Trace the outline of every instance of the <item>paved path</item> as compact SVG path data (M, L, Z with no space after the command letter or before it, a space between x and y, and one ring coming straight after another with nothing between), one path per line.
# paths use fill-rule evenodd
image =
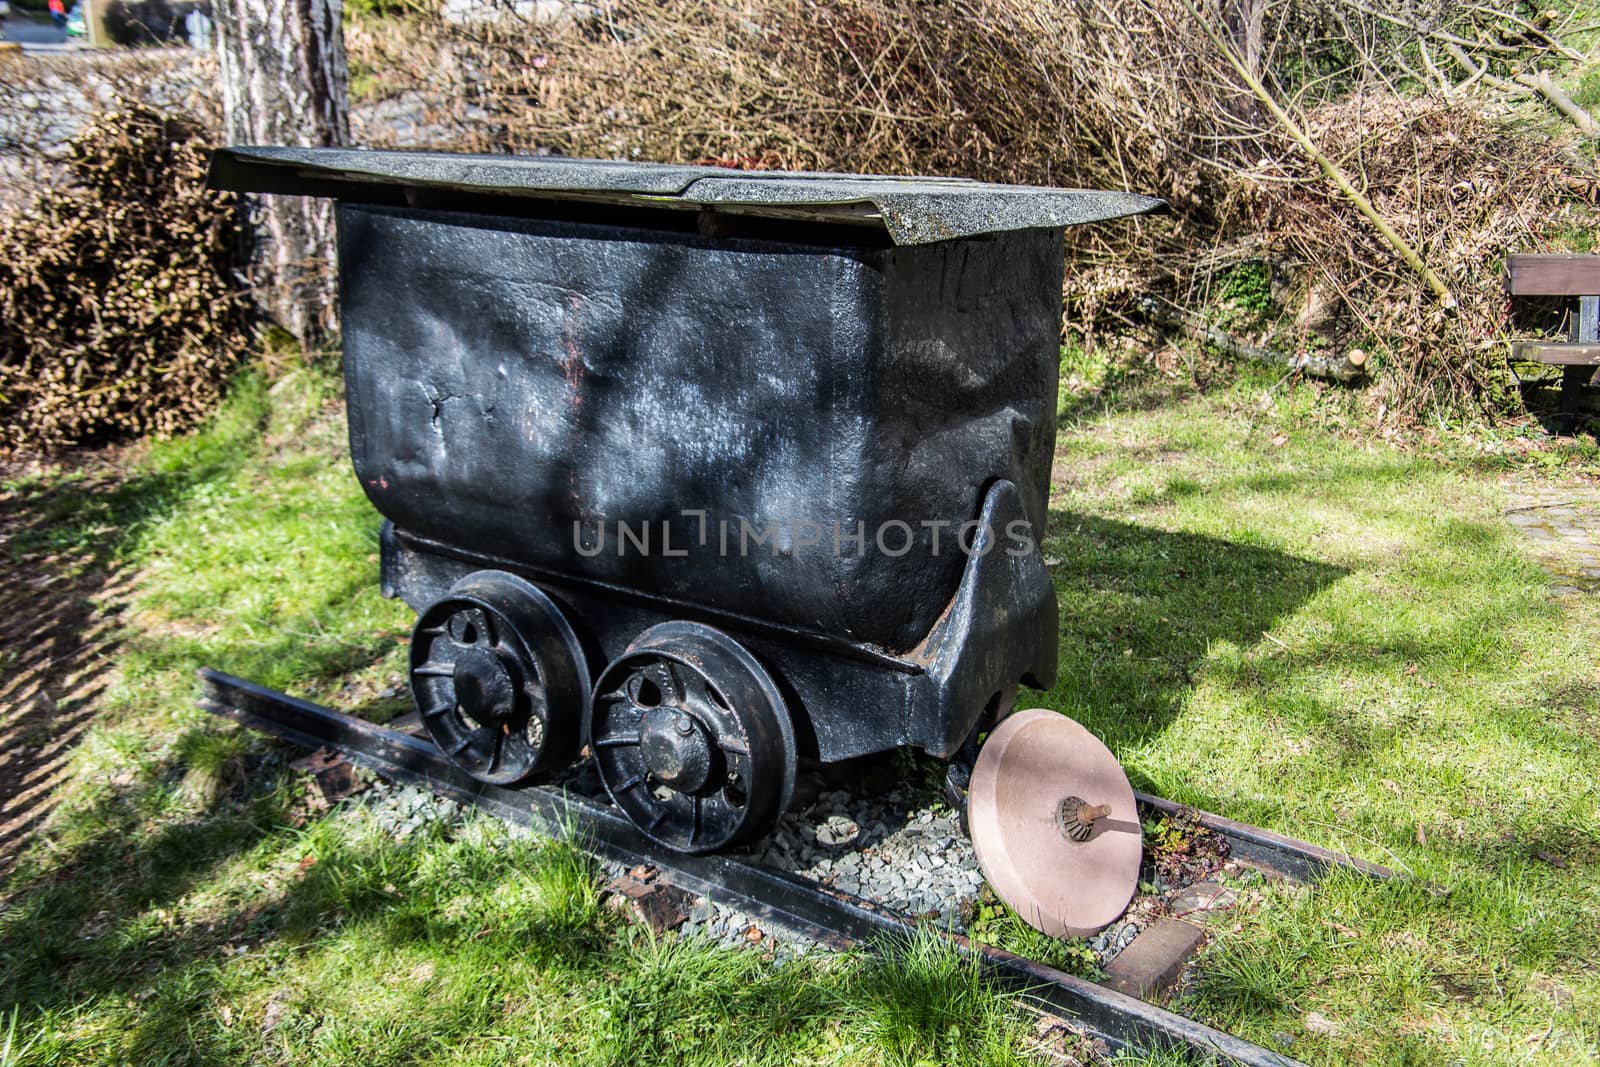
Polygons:
M29 46L36 45L60 45L66 43L68 39L64 31L58 29L48 21L43 22L35 21L25 16L14 13L0 25L0 40L19 43Z
M1557 581L1551 586L1554 595L1572 595L1600 589L1600 487L1543 487L1509 486L1506 518L1532 542L1535 555Z

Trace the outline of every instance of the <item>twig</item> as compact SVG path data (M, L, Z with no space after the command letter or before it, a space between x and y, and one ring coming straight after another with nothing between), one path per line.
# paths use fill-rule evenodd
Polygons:
M1156 297L1147 297L1140 301L1146 314L1157 323L1178 329L1186 335L1212 345L1230 355L1256 362L1288 368L1291 373L1298 372L1309 376L1347 382L1353 381L1365 374L1365 360L1353 361L1347 356L1314 356L1308 353L1289 354L1263 346L1250 344L1220 329L1205 323L1193 314Z
M1441 91L1449 95L1457 89L1436 65L1428 48L1426 41L1418 39L1419 56L1425 68Z
M1480 13L1515 23L1528 34L1537 37L1543 41L1546 47L1558 53L1564 58L1580 63L1585 58L1582 54L1554 37L1539 26L1522 18L1511 11L1505 11L1478 4L1471 4L1471 9Z
M1463 88L1480 79L1486 84L1501 91L1517 96L1530 95L1530 90L1494 75L1488 71L1487 63L1480 65L1462 49L1453 43L1446 43L1445 48L1458 63L1468 70L1470 77L1463 84Z
M1519 73L1508 81L1489 73L1486 64L1479 64L1459 46L1447 43L1445 47L1458 64L1465 68L1470 76L1459 88L1464 88L1480 79L1486 84L1501 91L1518 96L1537 94L1543 97L1587 137L1600 137L1600 124L1568 94L1558 86L1547 72Z
M1515 55L1521 50L1514 46L1467 39L1446 31L1424 26L1418 22L1375 9L1357 0L1341 0L1345 5L1372 17L1412 31L1416 34L1429 37L1444 43L1460 45L1469 45L1476 49L1480 49L1508 55Z
M1600 126L1593 117L1568 94L1558 86L1548 72L1538 70L1532 74L1522 73L1513 77L1515 82L1533 89L1546 99L1554 108L1575 124L1582 134L1588 137L1600 136Z

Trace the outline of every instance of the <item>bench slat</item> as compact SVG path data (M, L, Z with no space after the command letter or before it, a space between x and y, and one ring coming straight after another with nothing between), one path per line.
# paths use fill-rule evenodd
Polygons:
M1589 365L1600 366L1600 344L1592 343L1526 342L1518 342L1513 345L1512 359L1556 365L1577 366Z
M1600 294L1600 255L1582 254L1512 254L1507 257L1507 291L1512 295L1577 296Z

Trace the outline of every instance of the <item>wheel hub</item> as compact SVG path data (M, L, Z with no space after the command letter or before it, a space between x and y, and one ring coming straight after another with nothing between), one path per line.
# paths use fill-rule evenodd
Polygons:
M692 715L678 709L662 707L651 710L642 718L640 732L640 749L645 765L656 780L681 792L696 792L704 787L711 774L712 760L711 744L705 729Z
M504 725L515 713L517 686L508 663L494 651L476 645L462 650L453 665L453 678L457 704L461 711L482 726L497 727Z
M753 655L728 636L703 624L678 621L659 624L639 636L602 674L595 687L585 731L600 776L613 800L644 834L661 845L680 851L704 853L759 838L771 829L792 795L796 758L792 728L779 690Z

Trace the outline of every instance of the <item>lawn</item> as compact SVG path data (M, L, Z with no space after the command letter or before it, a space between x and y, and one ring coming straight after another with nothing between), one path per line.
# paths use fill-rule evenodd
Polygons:
M932 941L903 947L896 964L841 957L786 963L650 935L599 906L596 871L580 854L467 817L396 839L359 803L316 812L280 750L194 711L193 667L210 665L381 719L397 711L407 611L377 595L376 519L346 466L337 383L319 371L244 377L211 427L135 454L114 484L83 479L66 466L18 474L4 488L16 524L8 554L122 576L99 597L122 637L100 664L94 723L74 752L60 802L6 882L0 922L0 1002L12 1029L4 1063L846 1063L1029 1062L1028 1018ZM1600 679L1592 647L1597 596L1556 598L1501 513L1502 478L1557 480L1594 467L1594 453L1447 431L1405 448L1363 430L1342 394L1278 388L1249 377L1210 390L1123 384L1065 397L1047 549L1062 597L1062 675L1056 689L1028 699L1077 716L1109 741L1139 786L1391 865L1411 876L1391 885L1336 879L1311 890L1283 886L1218 927L1182 1009L1311 1062L1570 1063L1596 1058L1600 1039L1600 830Z
M1386 886L1353 879L1273 893L1250 921L1221 928L1184 1009L1267 1046L1291 1036L1290 1053L1310 1061L1575 1063L1600 1058L1600 981L1592 962L1600 948L1600 672L1593 644L1600 622L1595 594L1558 598L1502 514L1503 478L1536 483L1542 469L1592 465L1590 449L1523 451L1526 441L1480 438L1402 451L1345 426L1337 394L1280 397L1263 413L1259 383L1197 400L1094 412L1075 422L1058 449L1050 543L1063 600L1063 678L1043 702L1081 719L1113 746L1138 786L1391 866L1411 876Z

